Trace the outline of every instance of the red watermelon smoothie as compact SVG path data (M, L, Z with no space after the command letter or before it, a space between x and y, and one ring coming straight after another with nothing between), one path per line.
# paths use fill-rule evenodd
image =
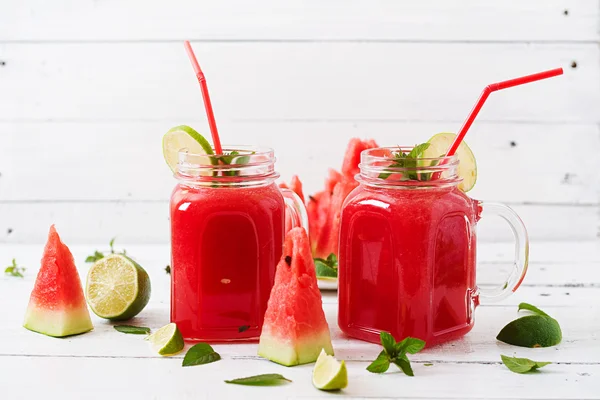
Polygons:
M241 154L228 165L218 165L215 155L193 155L181 152L176 177L179 182L172 194L170 206L171 225L172 269L171 321L175 322L186 340L229 341L258 339L275 275L275 267L282 253L286 204L284 196L292 201L293 195L278 188L274 182L280 176L274 171L275 154L269 149L243 148L239 146L234 149Z
M483 203L470 198L456 187L461 182L456 173L458 162L456 156L431 160L410 168L391 168L391 149L382 148L363 151L361 158L361 171L357 179L361 184L346 199L342 212L339 263L339 326L348 335L379 344L379 331L388 331L399 341L408 336L422 339L430 346L460 337L472 329L474 322L474 310L479 300L480 292L475 283L476 249L476 224L480 217ZM436 171L442 175L434 178Z

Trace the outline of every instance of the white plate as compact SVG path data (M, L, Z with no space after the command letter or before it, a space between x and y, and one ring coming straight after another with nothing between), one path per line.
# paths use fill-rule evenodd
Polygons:
M336 278L335 280L329 279L321 279L317 278L318 282L318 285L319 289L324 290L337 290L338 286L338 281Z

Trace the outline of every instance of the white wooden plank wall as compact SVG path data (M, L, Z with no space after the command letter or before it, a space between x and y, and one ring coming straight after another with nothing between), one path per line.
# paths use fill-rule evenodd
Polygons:
M55 221L67 242L103 242L115 235L128 242L160 243L168 240L167 200L174 182L162 160L159 138L172 125L187 123L208 134L200 94L181 42L190 38L207 76L224 143L257 143L276 148L279 170L285 179L298 172L310 192L320 189L327 167L340 167L346 141L352 136L373 137L381 144L415 144L440 131L456 131L485 84L562 65L565 76L492 95L467 138L479 162L479 181L472 195L477 198L510 203L522 216L534 240L592 240L598 237L600 219L600 4L599 0L459 1L330 0L326 1L145 1L79 0L31 1L3 0L0 4L0 242L22 243L43 241L49 224ZM481 237L490 240L505 239L510 232L499 221L482 221Z

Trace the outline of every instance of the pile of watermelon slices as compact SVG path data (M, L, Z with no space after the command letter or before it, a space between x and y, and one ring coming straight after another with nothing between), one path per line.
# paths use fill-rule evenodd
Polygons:
M308 197L307 208L309 223L309 231L312 253L315 258L325 259L333 253L337 258L338 252L338 242L342 205L347 196L358 184L354 177L359 171L360 155L363 150L379 147L373 139L362 140L357 138L352 138L348 144L343 163L341 173L334 169L329 169L324 189ZM297 176L293 176L289 186L284 184L280 185L295 191L304 202L304 197L301 180Z

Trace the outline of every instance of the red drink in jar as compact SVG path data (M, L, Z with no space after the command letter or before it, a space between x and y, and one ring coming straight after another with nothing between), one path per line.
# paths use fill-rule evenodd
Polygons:
M388 331L399 341L408 336L420 338L430 346L459 337L472 330L474 309L480 298L500 299L505 297L518 287L526 272L528 249L527 234L523 223L511 209L503 205L479 202L466 196L457 186L461 180L456 176L457 158L420 159L412 165L400 167L394 164L392 151L409 149L378 148L365 151L361 154L361 172L357 179L361 184L346 199L342 212L339 263L339 326L348 335L372 342L379 342L379 331ZM498 214L510 224L518 240L514 272L504 284L495 289L483 290L476 286L476 224L482 214Z
M238 147L234 149L241 154L228 165L218 164L218 156L181 153L176 176L179 182L173 192L170 205L171 225L172 269L171 321L176 323L186 340L232 341L258 339L269 296L274 280L276 265L282 253L286 204L292 209L291 218L297 226L305 217L303 206L291 191L279 189L274 182L279 176L274 169L275 156L272 150Z

